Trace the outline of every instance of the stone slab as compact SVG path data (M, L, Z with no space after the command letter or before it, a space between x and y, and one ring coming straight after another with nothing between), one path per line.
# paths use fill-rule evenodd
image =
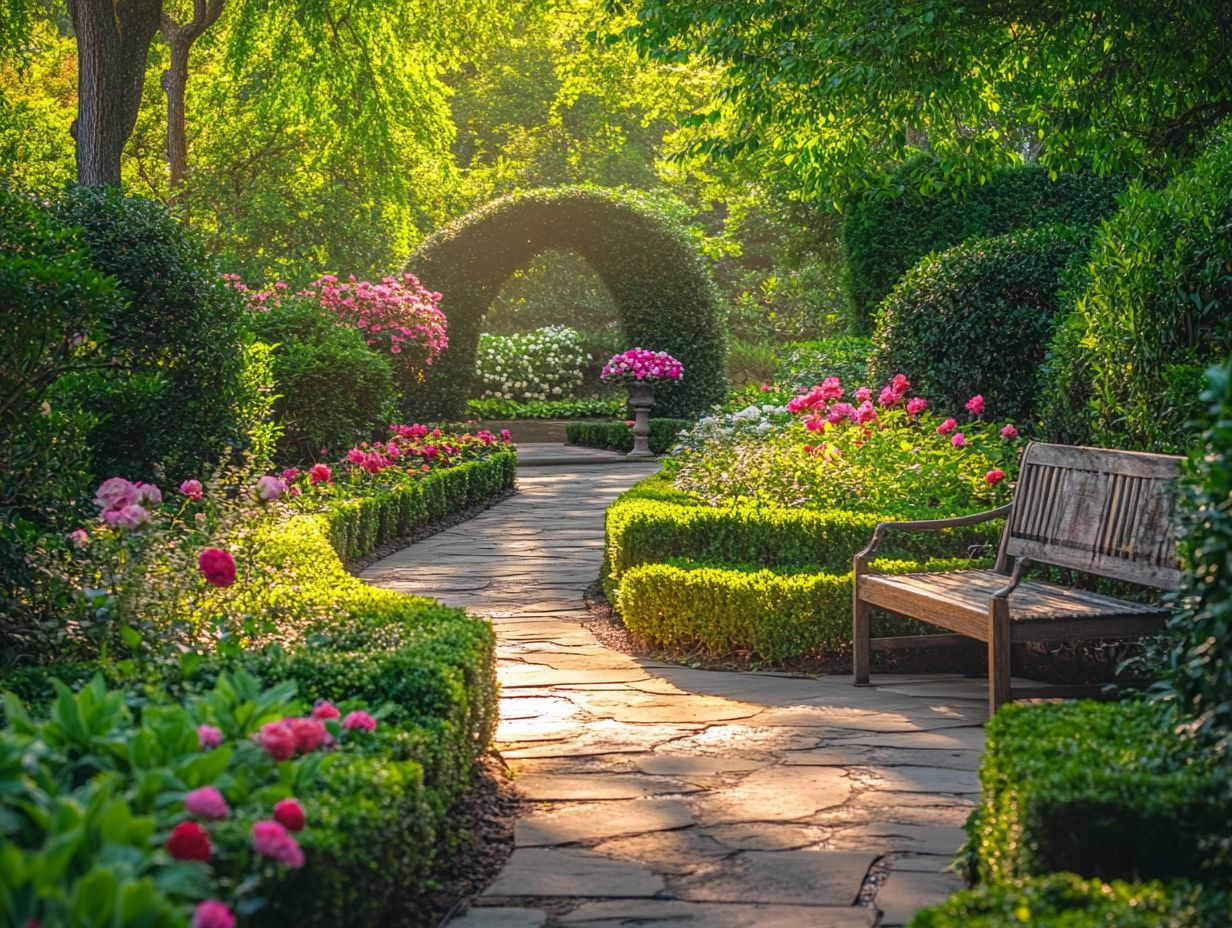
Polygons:
M878 855L869 852L808 849L804 850L742 852L724 861L718 869L697 878L678 881L677 888L681 898L696 901L740 903L750 902L840 907L855 905L866 875Z
M589 902L560 917L557 922L562 926L577 926L581 928L630 928L634 926L652 926L656 928L872 928L874 915L873 910L853 907L832 908L777 905L722 904L675 901L631 901Z
M747 775L732 787L710 793L697 799L695 806L700 821L706 824L738 822L783 822L807 819L819 811L843 805L852 795L853 783L841 769L822 767L795 767L773 766L763 768Z
M906 925L919 909L940 903L952 894L963 888L962 882L956 875L947 874L892 870L889 876L876 895L876 904L883 914L879 925L883 928L895 928Z
M539 909L504 907L473 907L464 915L451 919L447 924L449 928L543 928L547 922L547 913Z
M695 792L699 787L661 777L593 774L573 775L531 774L516 777L515 784L523 798L533 801L582 801L629 800L661 795Z
M663 878L640 865L624 861L619 861L581 850L560 850L536 848L521 848L515 850L505 867L485 893L489 897L572 897L649 898L665 890Z
M637 799L614 802L594 802L570 804L551 811L521 818L515 825L515 847L546 847L579 843L590 843L617 836L678 829L693 824L693 815L688 806L680 800Z

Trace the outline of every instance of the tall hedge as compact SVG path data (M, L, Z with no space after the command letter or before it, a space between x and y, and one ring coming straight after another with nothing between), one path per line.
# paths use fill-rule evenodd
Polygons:
M1102 444L1141 450L1177 452L1185 449L1188 422L1199 413L1203 370L1232 353L1232 127L1231 123L1216 133L1209 148L1187 171L1161 190L1135 184L1123 197L1123 208L1100 227L1090 251L1088 280L1076 292L1072 314L1063 322L1050 351L1043 408L1046 430L1056 440Z
M716 289L703 259L680 228L620 194L600 189L568 187L537 190L496 200L438 232L416 251L407 266L428 288L443 293L442 309L448 317L450 347L426 371L422 382L407 393L407 414L422 419L461 418L470 392L477 344L485 313L508 277L547 249L574 250L587 260L615 298L628 346L666 351L684 363L684 381L657 389L655 412L660 417L690 418L723 399L725 342Z
M870 331L876 307L908 269L930 252L942 251L972 237L991 237L1026 227L1051 224L1091 226L1116 209L1116 197L1125 184L1118 179L1104 179L1091 174L1065 174L1052 181L1046 168L1019 165L994 171L985 183L956 191L949 187L927 195L918 192L919 178L935 166L924 156L904 165L892 179L890 192L868 191L850 205L842 230L848 284L853 305L853 326L859 331Z
M1059 295L1067 270L1085 250L1085 230L1051 226L1016 231L992 238L970 240L942 253L926 257L903 277L878 310L873 344L872 373L878 383L900 372L907 375L917 392L946 412L960 412L966 400L977 392L985 397L990 416L1022 421L1035 416L1037 377L1061 302Z

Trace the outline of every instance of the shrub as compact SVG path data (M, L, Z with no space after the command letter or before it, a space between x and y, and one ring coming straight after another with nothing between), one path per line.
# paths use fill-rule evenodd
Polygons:
M294 298L253 315L249 326L261 340L278 345L272 358L277 397L273 412L284 428L275 456L284 463L299 463L320 459L328 450L337 452L367 438L394 418L397 397L389 355L371 351L357 328L340 325L334 316L309 299Z
M1046 379L1044 422L1051 435L1118 447L1177 452L1185 447L1187 422L1201 411L1198 400L1204 368L1232 353L1232 168L1232 125L1216 132L1208 149L1187 171L1160 190L1137 184L1124 195L1122 209L1101 226L1090 251L1088 280L1074 288L1072 315L1053 344Z
M522 403L510 400L485 399L468 401L467 414L470 418L507 420L528 419L564 419L598 417L609 418L625 414L626 402L624 398L598 399L586 399L554 400Z
M1078 702L1060 705L1005 706L987 727L988 743L980 773L983 799L968 824L968 847L982 880L995 882L1062 871L1108 880L1227 878L1231 861L1222 845L1232 802L1211 777L1209 760L1187 756L1170 730L1161 706L1141 703L1108 704Z
M528 192L496 200L434 235L413 254L409 266L424 282L446 294L442 305L449 318L451 347L426 374L425 383L408 397L408 412L427 419L457 419L465 408L483 315L509 276L548 248L569 248L584 256L611 293L620 312L626 343L668 352L683 363L689 375L681 383L664 387L655 398L664 417L696 414L724 398L724 338L715 287L695 247L674 224L627 197L599 189L561 188Z
M157 202L125 197L114 190L75 189L53 203L52 210L64 224L81 228L80 241L94 270L111 275L128 303L113 305L103 323L108 333L105 353L113 367L67 375L58 382L54 395L99 417L89 436L95 475L124 474L131 478L149 480L160 474L176 482L217 461L225 449L243 442L240 432L242 305L227 288L197 238Z
M614 421L573 422L566 425L566 438L568 443L580 446L626 452L633 448L633 428L624 421ZM651 418L650 423L650 433L649 442L652 453L661 455L667 453L675 442L679 432L691 423L687 420L664 418Z
M1044 227L1014 232L989 239L973 239L942 253L925 258L902 278L878 309L872 364L873 377L883 380L899 372L908 375L918 390L947 412L959 411L967 397L982 390L993 416L1023 421L1034 417L1037 373L1054 326L1053 317L1060 305L1058 294L1069 264L1080 256L1086 243L1079 232L1061 227Z
M839 654L850 648L852 583L851 573L785 573L762 569L707 566L697 562L676 560L633 567L622 575L615 603L629 631L649 642L671 650L700 650L717 657L738 651L769 661L816 653ZM872 569L885 573L957 569L973 566L970 560L895 561L883 559L872 562Z
M972 237L993 237L1027 227L1051 224L1091 227L1116 209L1116 197L1124 185L1120 179L1103 179L1091 174L1064 174L1052 181L1046 168L1034 166L1007 167L993 172L985 183L956 190L949 188L919 194L919 177L935 166L926 156L903 166L892 180L890 191L866 191L850 206L842 231L849 290L854 309L853 326L858 331L870 331L876 306L890 293L901 276L928 253L944 251Z
M1107 884L1097 880L1086 880L1072 874L1059 874L1035 879L1017 880L960 892L941 904L918 912L910 923L910 928L1061 928L1216 928L1225 922L1214 920L1214 908L1209 921L1202 920L1193 890L1156 883L1136 884L1117 881Z
M872 350L871 340L862 336L844 336L818 341L789 343L779 350L783 358L773 377L777 385L790 391L810 388L829 376L836 376L845 383L864 383L869 381L869 360Z
M480 398L524 401L543 401L570 397L583 380L583 371L587 363L593 359L584 351L578 332L565 326L550 326L533 331L511 335L482 334L479 339L476 373Z
M1205 430L1190 452L1190 474L1187 490L1181 497L1183 532L1188 552L1180 609L1173 616L1172 629L1177 638L1172 661L1171 685L1184 717L1201 737L1217 742L1221 756L1227 757L1232 748L1232 360L1210 370L1207 390L1201 397L1209 409Z

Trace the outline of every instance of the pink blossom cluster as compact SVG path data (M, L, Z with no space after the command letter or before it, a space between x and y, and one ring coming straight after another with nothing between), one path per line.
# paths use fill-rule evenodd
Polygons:
M326 720L338 720L341 716L340 711L328 701L319 700L308 717L289 717L263 725L254 739L274 761L286 761L297 755L306 755L333 744L333 738L325 724ZM360 709L349 713L340 723L344 730L362 729L369 732L375 730L376 722L370 714Z
M114 528L134 530L150 521L151 509L162 503L161 491L154 485L130 481L118 476L103 481L96 491L95 502L100 509L99 520Z
M657 352L639 348L633 348L612 357L603 367L600 374L601 380L617 382L654 382L664 380L680 380L684 372L683 364L665 352Z

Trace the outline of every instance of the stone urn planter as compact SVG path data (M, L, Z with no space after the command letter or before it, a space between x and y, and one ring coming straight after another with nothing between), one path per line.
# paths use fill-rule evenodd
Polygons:
M644 382L628 382L626 386L629 397L628 403L634 414L633 436L634 440L633 448L626 456L632 458L644 458L653 457L649 444L650 428L649 424L650 410L654 404L653 384Z

